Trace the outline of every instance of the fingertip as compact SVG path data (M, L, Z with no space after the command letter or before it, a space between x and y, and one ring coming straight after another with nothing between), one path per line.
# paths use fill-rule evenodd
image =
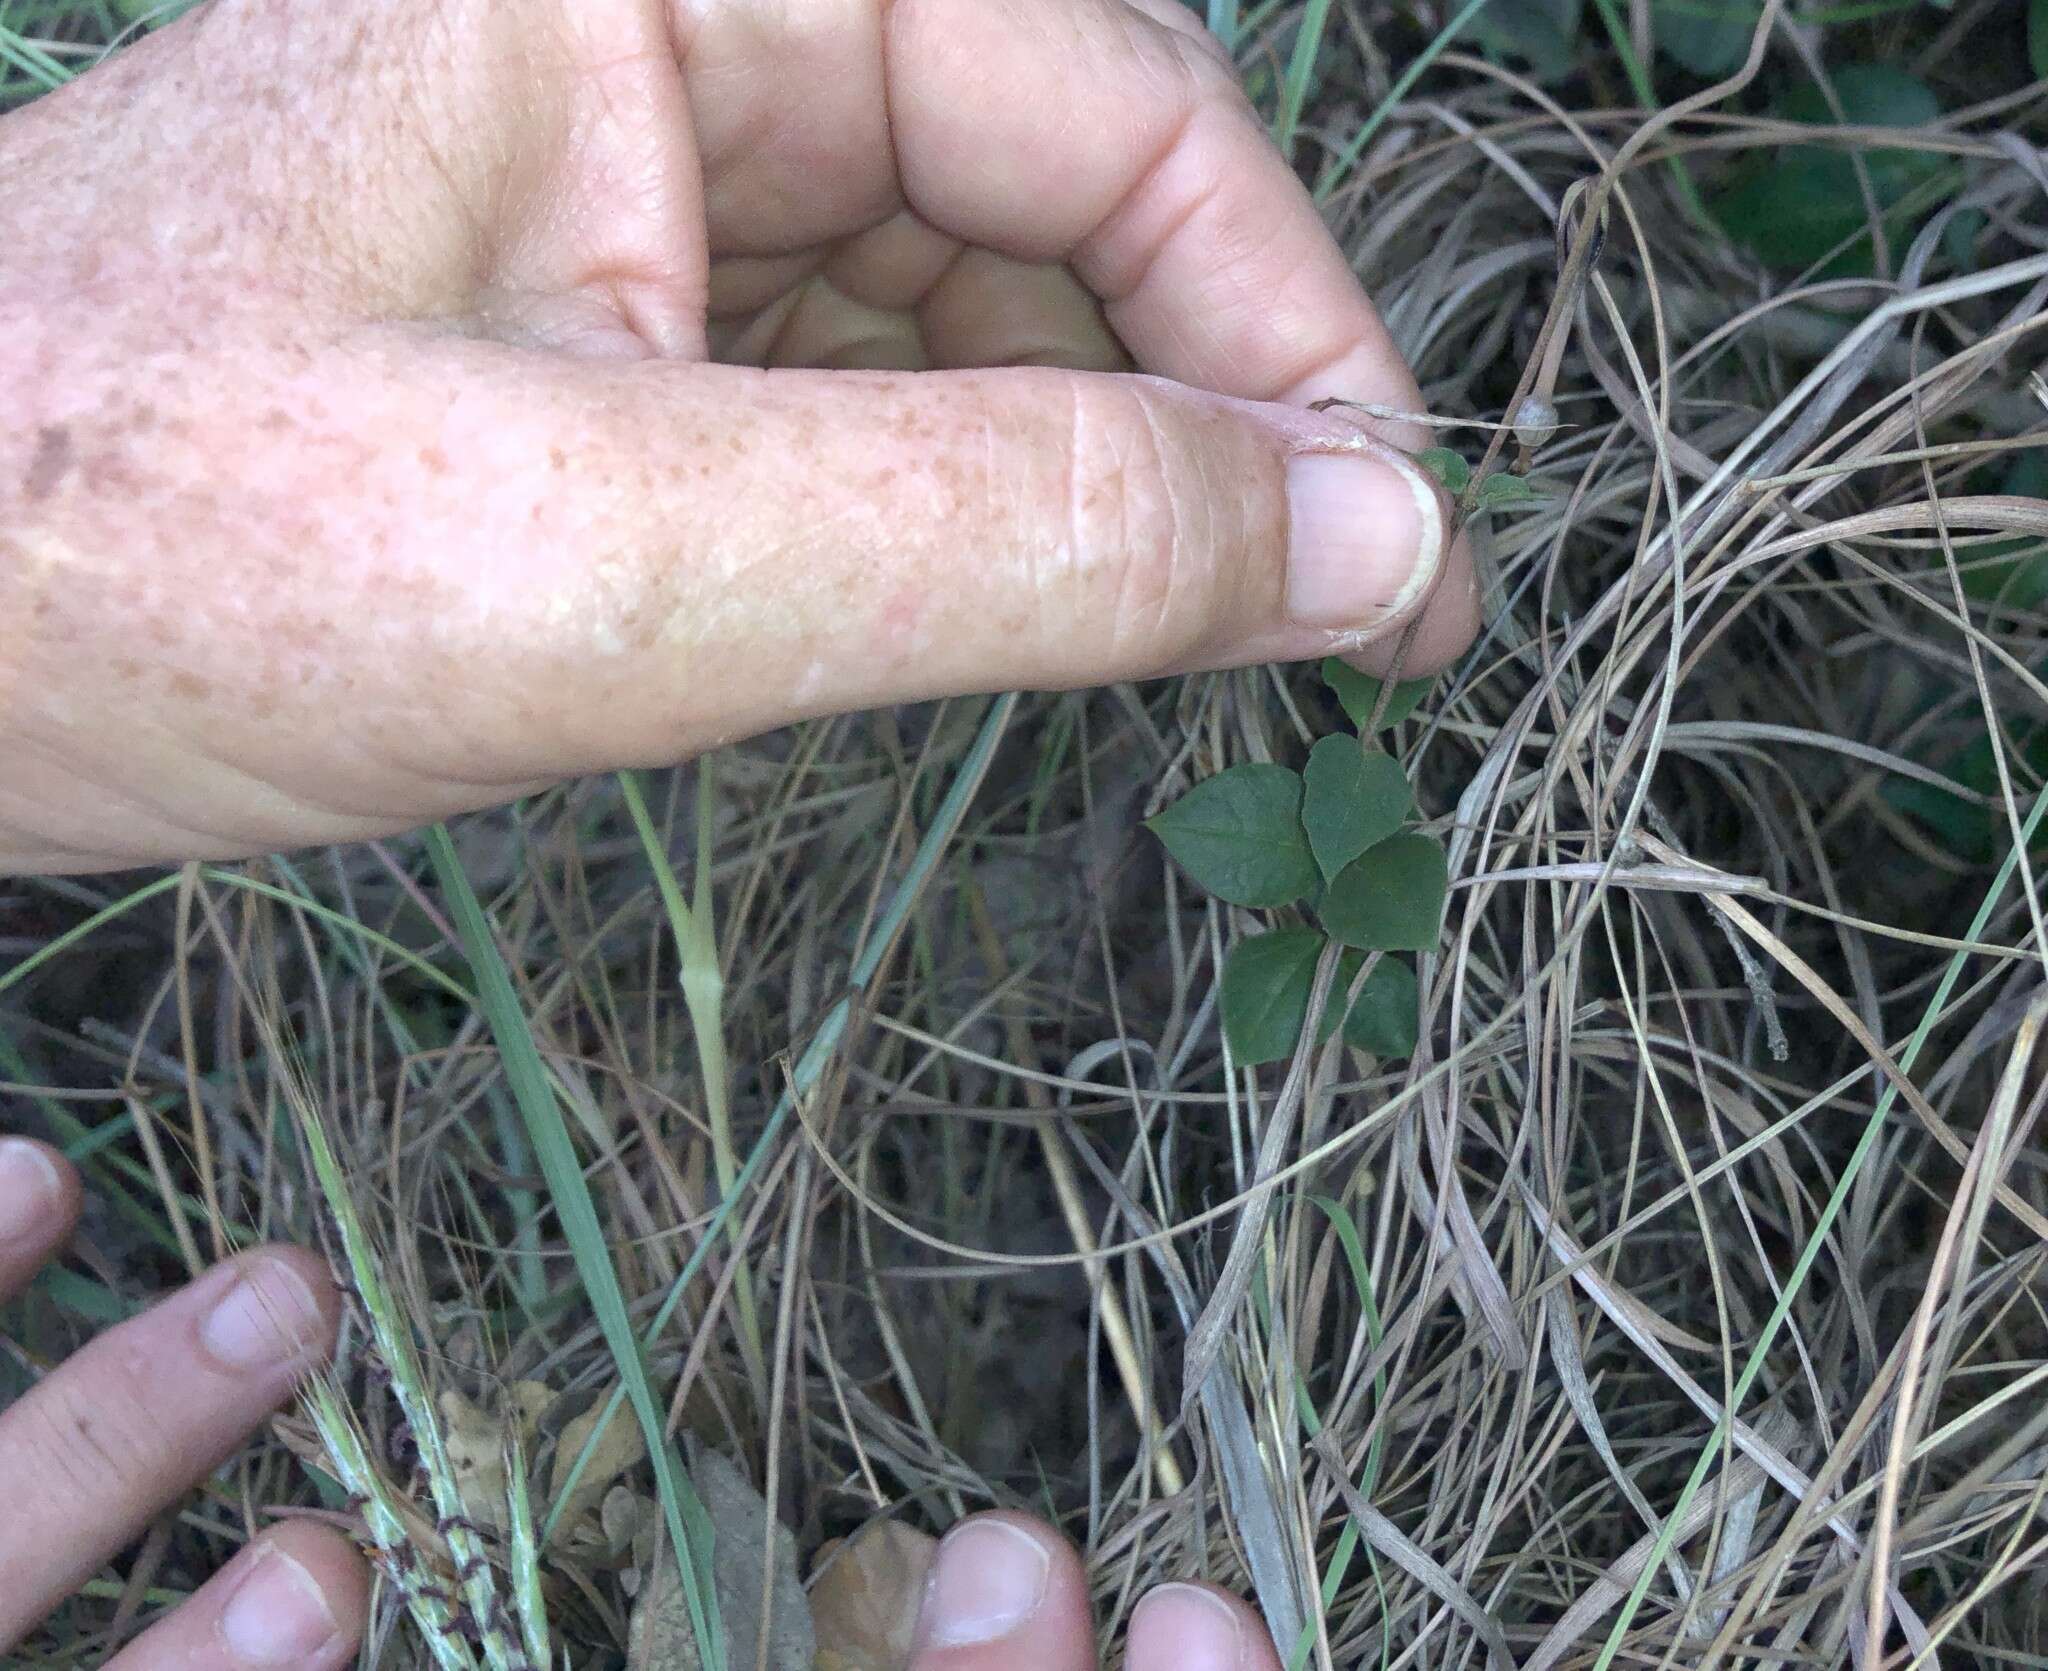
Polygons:
M11 1295L68 1238L80 1210L81 1188L76 1170L58 1150L39 1140L16 1136L0 1137L0 1299Z
M300 1375L327 1361L333 1349L340 1318L340 1296L324 1258L308 1250L287 1244L269 1244L245 1252L226 1264L236 1279L213 1297L200 1327L200 1337L210 1354L227 1368L239 1371L283 1366Z
M341 1319L342 1299L326 1257L304 1247L287 1244L269 1244L258 1251L266 1261L288 1270L303 1286L319 1321L307 1337L303 1368L325 1363L333 1351Z
M367 1620L369 1584L366 1564L349 1540L326 1527L292 1521L272 1529L242 1552L218 1580L224 1588L214 1629L227 1664L248 1669L302 1665L312 1671L343 1664L354 1652Z
M1289 522L1286 612L1297 625L1343 630L1371 620L1380 632L1386 623L1405 618L1435 589L1446 559L1445 540L1450 508L1436 481L1392 447L1367 450L1356 444L1341 451L1301 451L1289 459L1286 478Z
M1155 1588L1136 1605L1128 1632L1126 1671L1278 1671L1280 1660L1264 1624L1244 1602L1213 1586L1175 1581Z
M1094 1638L1085 1578L1073 1548L1051 1527L1022 1514L993 1510L957 1524L938 1544L919 1615L910 1671L1087 1671L1095 1665Z
M1373 632L1370 640L1344 652L1342 660L1375 678L1397 671L1402 680L1434 677L1455 663L1471 647L1483 625L1480 594L1469 536L1461 533L1454 539L1429 590L1415 605Z
M1410 453L1436 445L1436 433L1422 421L1424 400L1406 361L1372 308L1361 285L1358 290L1359 340L1320 370L1298 380L1273 398L1280 404L1308 407L1324 401L1342 402L1336 413L1362 430Z

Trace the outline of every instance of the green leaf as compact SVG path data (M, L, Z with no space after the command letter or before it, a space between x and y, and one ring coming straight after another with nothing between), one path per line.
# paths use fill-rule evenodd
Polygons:
M2048 598L2048 544L2036 538L2020 537L1959 548L1957 552L1965 594L1971 598L2024 610L2038 609ZM2030 498L2048 498L2048 449L2030 449L2015 456L1997 485L1999 494Z
M1354 1047L1385 1059L1411 1056L1418 1041L1419 988L1415 973L1407 964L1382 955L1343 1022L1343 1038ZM1363 961L1364 953L1348 949L1340 961L1331 998L1325 1011L1319 1039L1326 1038Z
M1240 1065L1253 1066L1289 1059L1298 1045L1312 994L1315 966L1327 939L1313 928L1269 931L1237 942L1225 960L1220 998L1223 1027L1233 1055ZM1419 990L1414 972L1404 962L1382 955L1342 1023L1343 1038L1354 1047L1390 1060L1412 1054L1418 1039ZM1315 1040L1319 1047L1337 1030L1345 999L1363 964L1365 953L1348 948L1342 955Z
M1717 78L1725 76L1744 61L1762 12L1762 0L1654 0L1652 11L1657 47L1686 69L1702 77Z
M1936 122L1941 113L1938 97L1925 82L1892 64L1879 61L1846 64L1830 73L1832 85L1847 125L1881 127L1920 127ZM1809 81L1792 88L1778 102L1777 113L1788 120L1831 126L1836 120L1820 87ZM1911 159L1924 154L1907 150L1903 155Z
M1317 887L1320 878L1301 822L1302 782L1295 772L1275 764L1257 763L1234 767L1204 780L1146 824L1199 886L1227 902L1250 907L1272 907L1295 902Z
M1220 1004L1225 1038L1240 1065L1257 1065L1291 1057L1299 1039L1312 989L1316 961L1327 940L1313 928L1269 931L1236 942L1226 959L1221 982Z
M1462 493L1470 481L1471 469L1469 463L1461 454L1448 447L1437 446L1425 449L1415 455L1416 461L1431 473L1452 496Z
M1492 0L1471 24L1472 33L1490 58L1523 62L1539 81L1560 80L1570 75L1577 65L1576 41L1582 8L1581 0Z
M1302 820L1311 849L1324 878L1332 877L1369 848L1397 831L1413 805L1412 791L1404 770L1391 756L1344 733L1322 737L1313 748L1303 774L1304 788Z
M2048 0L2030 0L2028 19L2028 49L2031 71L2036 80L2048 80Z
M1430 950L1438 943L1448 885L1447 860L1441 844L1429 836L1413 833L1390 837L1347 866L1330 884L1319 911L1324 928L1342 944L1369 950Z
M1322 664L1322 677L1332 688L1345 712L1362 734L1365 730L1379 697L1382 681L1360 672L1333 656ZM1432 679L1402 681L1395 686L1379 729L1387 729L1407 718L1432 685Z
M1497 471L1486 477L1481 483L1475 499L1475 507L1482 510L1494 510L1546 501L1554 496L1539 484L1510 471Z
M1942 243L1944 252L1958 273L1968 274L1977 271L1976 246L1988 226L1988 218L1982 209L1966 208L1953 213L1943 230Z
M197 4L199 0L116 0L115 9L125 21L145 23L152 30L161 29Z
M1873 254L1867 231L1867 217L1854 163L1845 149L1793 144L1752 163L1715 203L1715 214L1726 229L1768 263L1793 270L1813 266L1846 242L1850 248L1824 270L1829 277L1871 270ZM1847 125L1911 128L1929 124L1941 115L1938 100L1925 83L1887 63L1850 64L1833 73L1832 82ZM1937 154L1900 147L1874 147L1860 152L1880 211L1889 209L1943 166ZM1774 113L1790 121L1832 126L1837 121L1818 87L1808 83L1780 99Z

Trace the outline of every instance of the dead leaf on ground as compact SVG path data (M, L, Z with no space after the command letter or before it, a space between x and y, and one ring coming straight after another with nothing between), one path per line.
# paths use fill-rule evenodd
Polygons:
M898 1522L882 1521L867 1526L850 1541L821 1550L820 1569L810 1592L811 1610L818 1642L816 1671L903 1671L909 1662L917 1615L936 1546L935 1538Z
M550 1479L551 1512L557 1516L553 1543L565 1542L598 1507L619 1476L646 1458L645 1441L634 1413L621 1401L603 1428L582 1471L564 1500L563 1491L587 1441L603 1417L608 1399L602 1396L589 1410L565 1424L557 1441Z
M713 1527L713 1576L728 1671L751 1671L762 1663L768 1671L814 1671L817 1655L811 1612L798 1572L795 1542L742 1471L721 1453L705 1448L696 1457L690 1474ZM663 1542L643 1569L642 1594L632 1614L627 1671L696 1671L701 1663L675 1555ZM760 1658L762 1592L771 1583L766 1660Z
M501 1532L508 1523L505 1425L502 1419L486 1412L453 1388L444 1389L439 1396L443 1447L466 1517L480 1526Z
M522 1445L529 1456L537 1448L542 1418L558 1396L545 1383L525 1378L513 1383L509 1391L509 1405L517 1414Z

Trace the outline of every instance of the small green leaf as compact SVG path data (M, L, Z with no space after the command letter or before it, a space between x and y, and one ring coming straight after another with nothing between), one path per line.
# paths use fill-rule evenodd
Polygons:
M2048 0L2030 0L2028 19L2028 48L2031 71L2036 81L2048 80Z
M1958 273L1969 274L1977 270L1976 245L1988 226L1988 218L1982 209L1967 208L1956 211L1948 220L1942 232L1942 244L1944 252Z
M1431 473L1452 496L1462 493L1470 481L1471 469L1469 463L1461 454L1448 447L1437 446L1428 448L1416 454L1416 461Z
M116 0L115 10L128 22L143 22L151 30L161 29L197 4L199 0Z
M1574 43L1580 26L1581 0L1493 0L1474 20L1470 29L1489 57L1526 63L1539 81L1565 79L1578 65Z
M1382 681L1360 672L1333 656L1322 664L1322 677L1332 688L1345 712L1362 733L1369 722L1382 686ZM1395 686L1379 729L1387 729L1407 718L1432 685L1432 679L1402 681Z
M1438 943L1448 885L1447 860L1441 844L1429 836L1413 833L1390 837L1347 866L1331 883L1320 907L1321 921L1331 936L1344 944L1369 950L1431 950Z
M1275 764L1255 763L1234 767L1199 782L1187 794L1146 823L1197 884L1229 903L1253 907L1272 907L1295 902L1317 887L1320 878L1301 821L1302 782L1295 772Z
M1289 1059L1299 1043L1313 987L1315 966L1327 939L1313 928L1269 931L1237 942L1225 960L1220 997L1224 1033L1238 1065L1253 1066ZM1381 1058L1398 1058L1413 1054L1418 1038L1419 984L1411 967L1389 956L1381 956L1341 1025L1347 1043ZM1342 955L1315 1040L1319 1047L1337 1030L1345 999L1363 964L1365 953L1348 948Z
M1918 127L1935 123L1941 114L1938 97L1925 82L1892 64L1880 60L1847 64L1833 71L1830 79L1847 125L1881 127ZM1778 114L1790 120L1828 126L1837 120L1819 86L1808 80L1791 89L1778 103ZM1908 150L1906 158L1926 155Z
M1657 47L1689 71L1704 77L1722 77L1745 61L1762 9L1762 0L1653 0L1652 13Z
M1482 510L1496 510L1545 501L1554 496L1540 485L1510 471L1497 471L1486 477L1481 483L1475 499L1475 507Z
M1326 942L1324 936L1311 928L1268 931L1236 942L1226 959L1221 982L1220 1005L1225 1036L1239 1065L1257 1065L1290 1057L1297 1044L1306 1015L1317 958Z
M1350 735L1334 734L1318 740L1305 767L1302 820L1312 852L1324 877L1332 877L1366 850L1396 832L1412 807L1412 790L1399 762L1376 747L1368 749Z
M1383 954L1343 1022L1343 1036L1348 1044L1379 1057L1392 1058L1412 1055L1418 1041L1419 988L1415 974L1408 965ZM1348 949L1341 959L1319 1032L1319 1043L1327 1038L1366 954Z

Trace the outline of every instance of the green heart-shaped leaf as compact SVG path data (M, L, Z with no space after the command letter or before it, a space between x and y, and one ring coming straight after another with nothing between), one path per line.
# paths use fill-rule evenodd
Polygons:
M1418 1041L1419 988L1415 973L1407 964L1382 955L1343 1022L1343 1037L1353 1046L1385 1059L1411 1056ZM1319 1042L1328 1037L1365 954L1348 949L1341 960L1319 1032Z
M1312 852L1324 877L1332 877L1370 847L1395 833L1412 808L1413 800L1409 781L1398 762L1376 747L1368 749L1352 736L1336 734L1318 740L1303 771L1304 791L1302 820Z
M1299 1042L1312 992L1316 963L1327 939L1312 928L1269 931L1237 942L1225 960L1220 999L1224 1033L1238 1065L1254 1066L1290 1058ZM1419 993L1415 973L1404 963L1382 956L1341 1023L1345 1042L1381 1058L1398 1058L1413 1054L1418 1038ZM1366 955L1348 948L1342 955L1316 1037L1318 1047L1336 1030L1346 997Z
M1351 722L1363 733L1369 721L1384 682L1363 673L1332 656L1322 664L1322 677L1331 687ZM1395 686L1379 728L1386 729L1398 724L1410 714L1432 685L1432 679L1402 681Z
M1349 864L1330 884L1320 907L1321 922L1330 935L1344 944L1368 950L1430 950L1438 943L1448 885L1447 860L1442 846L1430 836L1413 833L1389 837Z
M1256 1065L1291 1057L1299 1039L1311 993L1316 962L1326 939L1313 929L1275 930L1238 941L1227 956L1222 976L1220 1002L1224 1034L1239 1065Z
M1320 879L1301 821L1302 781L1295 772L1275 764L1255 763L1234 767L1199 782L1187 794L1146 823L1198 885L1227 902L1250 907L1273 907L1298 901L1316 887Z
M1578 62L1574 43L1579 30L1581 0L1493 0L1472 22L1471 31L1491 59L1526 62L1538 81L1560 80L1570 75Z

